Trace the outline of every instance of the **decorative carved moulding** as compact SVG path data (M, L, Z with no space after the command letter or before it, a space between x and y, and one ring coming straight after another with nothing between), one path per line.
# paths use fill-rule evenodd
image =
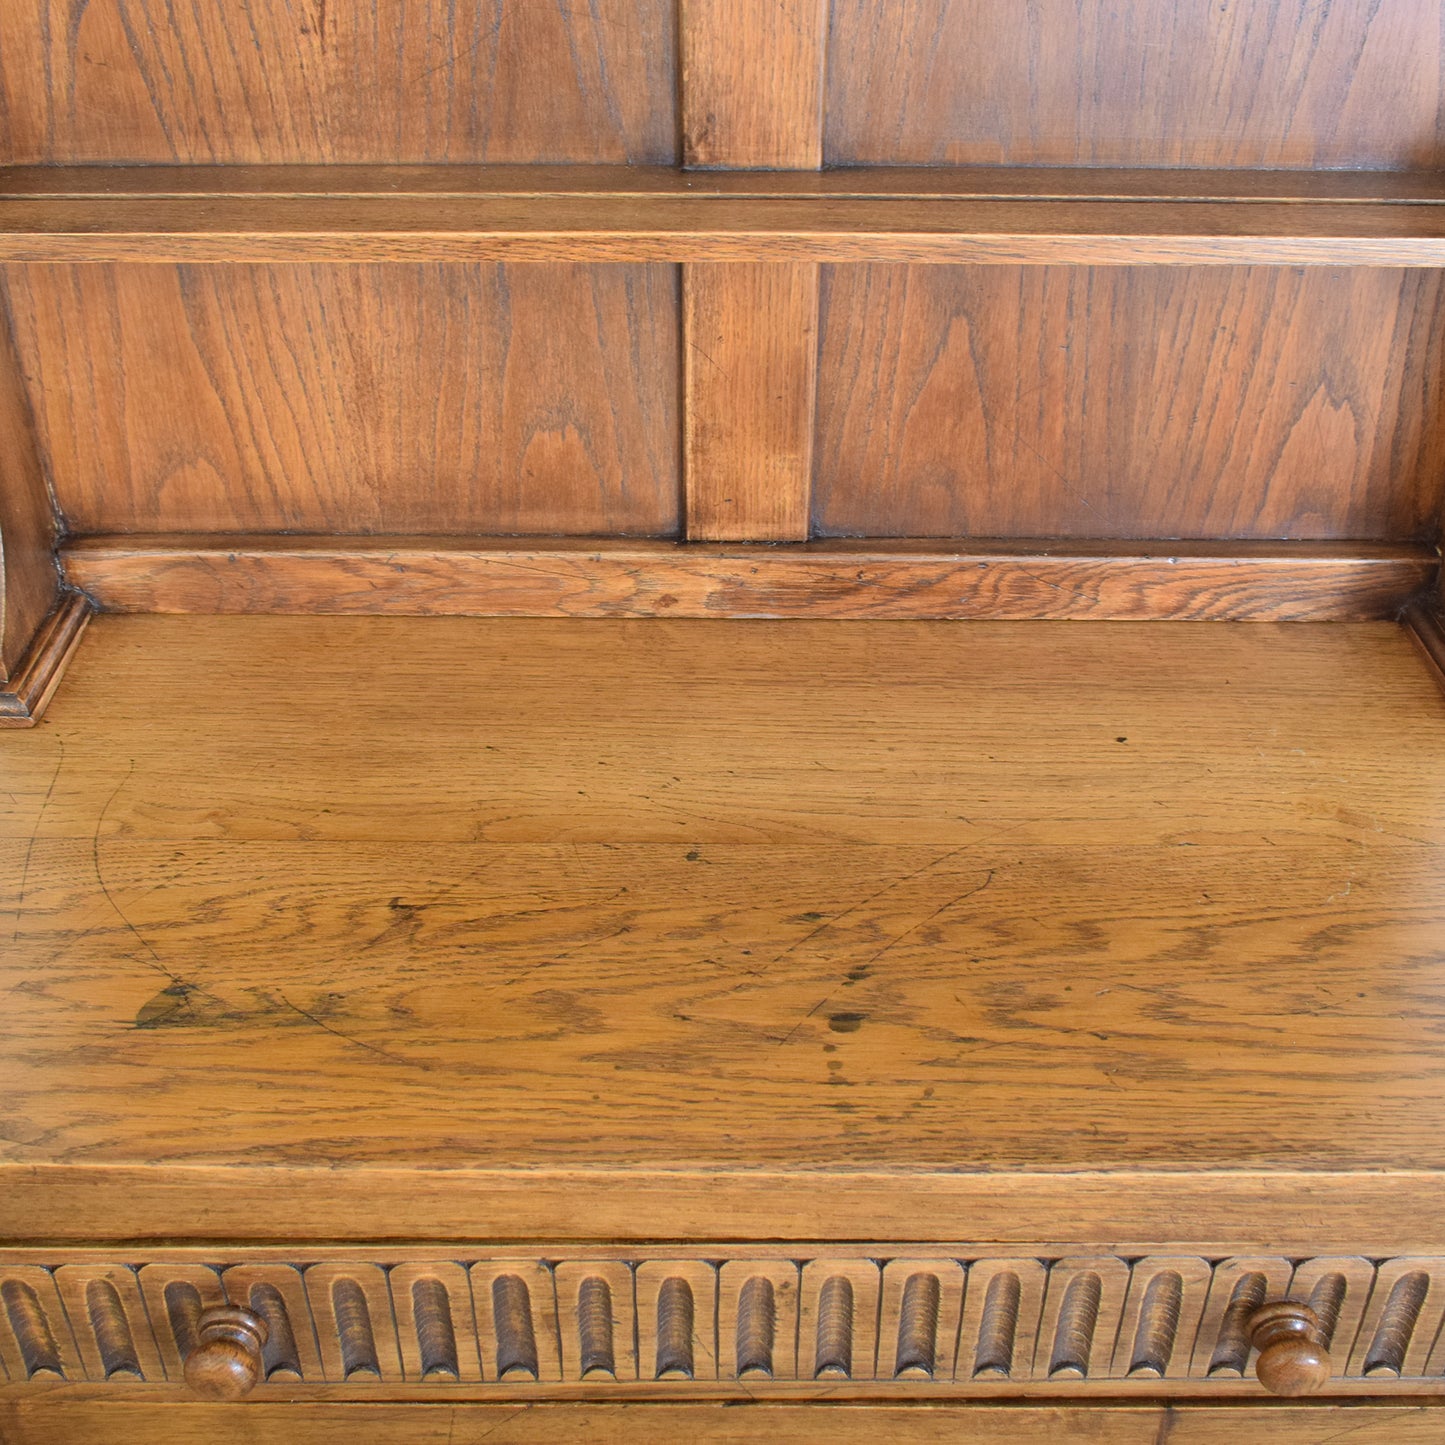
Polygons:
M10 1251L0 1263L0 1358L6 1389L184 1390L222 1400L283 1391L290 1397L419 1398L439 1390L481 1398L797 1397L1079 1395L1230 1396L1263 1392L1361 1395L1445 1393L1445 1258L1143 1256L1043 1248L1006 1254L965 1246L721 1245L643 1249L556 1247L298 1251L285 1258L255 1248L179 1249L163 1255Z

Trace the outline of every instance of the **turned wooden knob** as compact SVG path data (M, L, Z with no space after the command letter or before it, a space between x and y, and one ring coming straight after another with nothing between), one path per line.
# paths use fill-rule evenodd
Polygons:
M1255 1368L1258 1379L1272 1393L1283 1396L1297 1396L1317 1392L1330 1378L1331 1366L1326 1339L1318 1315L1307 1305L1294 1299L1267 1301L1254 1311L1249 1320L1251 1343L1258 1352Z
M236 1400L248 1393L261 1379L263 1371L262 1353L268 1333L265 1321L255 1313L241 1306L227 1305L205 1309L199 1319L196 1345L187 1356L184 1367L185 1382L194 1392L208 1399Z

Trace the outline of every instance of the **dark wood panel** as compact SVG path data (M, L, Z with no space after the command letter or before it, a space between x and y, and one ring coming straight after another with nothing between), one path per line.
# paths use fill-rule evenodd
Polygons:
M820 535L1327 538L1434 538L1445 465L1445 294L1437 272L1261 269L916 268L876 265L823 269L815 524Z
M1022 542L951 550L936 543L743 547L524 539L484 548L462 539L227 536L92 537L73 542L61 553L68 578L107 610L150 612L617 617L1027 618L1334 620L1391 618L1436 575L1439 560L1427 546L1295 543L1086 544Z
M248 0L244 5L206 0L9 0L0 9L0 154L11 163L148 162L670 162L676 158L675 7L671 0L592 0L585 5L536 0L482 0L460 7L446 0Z
M115 267L11 268L8 279L24 366L61 508L75 530L299 530L672 534L680 513L676 270L672 267L556 266Z
M1067 0L1045 5L1010 5L988 0L834 0L828 67L826 151L830 163L1040 164L1436 168L1445 162L1440 6L1415 0L1280 0L1267 4L1188 0Z

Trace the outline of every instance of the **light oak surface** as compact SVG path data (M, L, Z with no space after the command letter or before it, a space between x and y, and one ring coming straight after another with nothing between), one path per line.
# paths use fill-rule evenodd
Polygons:
M1445 1426L1385 1400L1445 1400L1445 790L1440 538L1445 468L1445 40L1436 7L1407 0L1061 0L1052 6L937 0L0 0L0 724L0 771L0 1439L538 1439L1429 1440ZM1360 1409L1253 1409L1267 1388L1349 1397ZM182 1379L256 1408L185 1405ZM948 1397L1011 1402L1012 1410L915 1408ZM90 616L91 604L181 616Z
M4 1231L12 1237L296 1232L298 1199L316 1232L352 1238L487 1225L490 1236L560 1224L559 1234L734 1235L741 1221L816 1237L820 1215L859 1236L937 1237L941 1218L985 1220L984 1237L1057 1236L1133 1218L1165 1239L1355 1231L1394 1250L1440 1241L1442 963L1445 703L1395 626L897 625L100 618L43 728L5 738L0 808L14 921L6 955ZM785 1181L835 1180L806 1210Z

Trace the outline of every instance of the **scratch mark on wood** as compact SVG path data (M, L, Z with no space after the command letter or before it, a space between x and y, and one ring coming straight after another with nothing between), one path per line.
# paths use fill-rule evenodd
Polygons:
M100 811L92 837L92 859L95 876L105 898L114 912L140 945L146 950L153 962L149 965L164 973L175 985L186 986L181 978L167 967L156 950L142 934L117 902L104 876L100 859L100 838L106 816L121 792L134 774L135 760L131 759L125 776L117 786Z
M17 943L21 926L23 907L34 848L45 813L56 786L65 759L65 745L63 739L57 738L59 754L55 770L43 799L30 835L23 863L16 909L14 931L11 944Z
M425 1067L351 1035L333 1027L320 1018L297 1005L278 990L276 995L282 1003L299 1015L324 1031L348 1043L399 1064L418 1067Z

